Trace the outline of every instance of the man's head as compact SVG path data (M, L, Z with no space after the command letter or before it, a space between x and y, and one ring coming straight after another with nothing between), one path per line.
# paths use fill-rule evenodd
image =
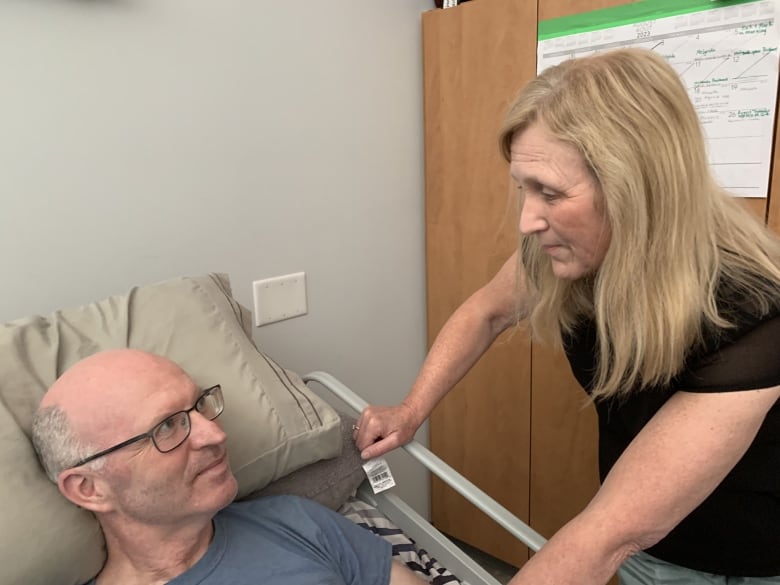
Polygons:
M209 518L235 498L237 483L229 467L225 446L226 436L214 418L221 412L220 390L204 393L180 367L163 357L135 350L124 349L98 353L77 363L58 379L43 398L33 424L33 441L49 476L56 482L64 496L74 503L96 513L101 522L129 521L149 525L185 523L194 518ZM85 463L80 462L140 435L147 435Z

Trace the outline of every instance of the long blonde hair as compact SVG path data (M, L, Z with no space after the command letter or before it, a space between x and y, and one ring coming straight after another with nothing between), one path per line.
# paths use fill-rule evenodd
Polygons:
M560 343L562 332L570 333L582 318L593 318L598 332L597 364L591 396L601 398L624 395L633 389L667 383L682 369L687 354L711 328L726 328L733 325L717 311L717 290L722 281L751 298L764 313L780 302L780 240L712 179L698 116L677 73L656 53L639 49L624 49L567 61L546 70L524 88L507 113L499 140L505 158L509 160L513 138L538 120L556 137L578 149L599 183L599 196L612 228L612 241L601 266L594 275L577 281L559 280L552 272L550 258L541 251L535 237L521 237L518 257L534 299L530 320L535 336Z

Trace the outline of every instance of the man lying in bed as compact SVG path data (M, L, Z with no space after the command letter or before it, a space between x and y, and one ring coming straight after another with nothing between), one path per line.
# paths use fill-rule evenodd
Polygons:
M107 561L92 583L123 585L169 583L179 585L202 583L229 584L349 584L414 585L424 583L404 566L391 560L391 545L329 509L299 497L279 496L232 504L238 486L227 461L225 434L216 420L224 407L220 386L200 390L186 373L166 358L134 350L113 350L85 358L62 375L44 396L33 423L33 440L45 470L69 501L96 514L106 539Z

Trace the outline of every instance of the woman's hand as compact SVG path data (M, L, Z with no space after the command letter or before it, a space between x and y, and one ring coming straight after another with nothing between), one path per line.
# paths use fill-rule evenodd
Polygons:
M380 456L411 441L422 422L415 414L412 408L404 403L397 406L388 407L378 406L368 406L362 412L354 429L354 439L357 446L361 451L361 457L366 460Z

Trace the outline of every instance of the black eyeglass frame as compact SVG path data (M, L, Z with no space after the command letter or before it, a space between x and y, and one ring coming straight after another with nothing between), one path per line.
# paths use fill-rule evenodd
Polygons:
M193 406L188 409L175 412L166 417L147 432L133 437L111 447L85 458L70 466L69 469L78 467L139 441L147 438L151 439L154 446L161 453L171 452L185 442L191 431L190 411L197 410L198 405L202 399L217 391L222 399L220 408L216 415L208 420L214 420L224 411L224 399L222 396L221 384L217 384L206 389L201 393ZM186 414L188 423L187 433L182 440L172 448L164 450L160 448L154 438L154 434L156 430L170 419L183 413Z

